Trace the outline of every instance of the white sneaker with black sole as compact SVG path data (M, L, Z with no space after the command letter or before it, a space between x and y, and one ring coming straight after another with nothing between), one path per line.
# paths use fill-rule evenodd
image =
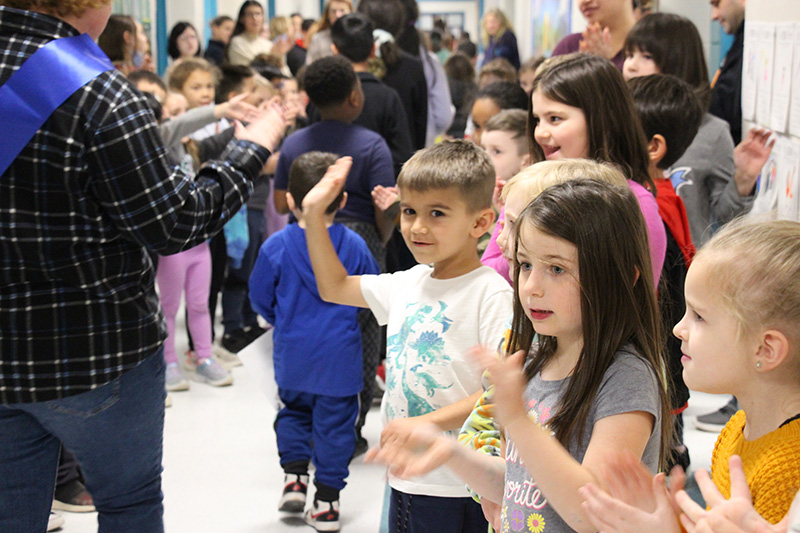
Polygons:
M278 510L283 512L302 513L305 508L309 475L289 474L285 474L284 479L284 489L279 504Z

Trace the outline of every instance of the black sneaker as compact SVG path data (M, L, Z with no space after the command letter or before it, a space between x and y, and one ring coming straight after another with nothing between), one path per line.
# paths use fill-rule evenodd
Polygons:
M736 398L732 398L728 403L718 410L714 412L695 417L695 426L702 431L715 432L720 432L731 418L738 410L738 405Z
M284 479L284 489L279 504L279 511L297 513L302 513L305 507L308 483L309 479L309 475L289 474L285 474Z
M264 334L267 330L256 325L244 328L244 335L248 345Z
M219 344L226 350L232 354L236 354L249 344L245 330L239 329L225 334Z
M340 531L339 512L339 501L325 502L315 500L312 507L306 510L304 517L306 523L314 528L318 531L323 532Z

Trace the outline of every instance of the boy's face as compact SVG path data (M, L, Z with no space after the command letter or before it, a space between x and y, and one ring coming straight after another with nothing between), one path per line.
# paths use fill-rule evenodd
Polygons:
M481 138L481 144L487 152L495 169L496 180L505 182L517 174L526 163L527 153L518 153L519 141L513 137L513 133L509 131L494 130L483 132Z
M526 70L519 73L519 82L522 89L523 89L529 97L533 89L533 85L536 73L536 70Z
M434 278L445 279L463 274L463 266L477 257L476 242L481 233L476 227L482 212L475 212L468 208L461 192L455 187L417 191L406 188L400 189L401 232L407 246L419 263L434 265Z

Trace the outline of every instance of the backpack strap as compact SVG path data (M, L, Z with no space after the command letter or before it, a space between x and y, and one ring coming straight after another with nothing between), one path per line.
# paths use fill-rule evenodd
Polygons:
M4 173L56 109L78 90L102 73L115 68L104 53L86 33L82 35L53 40L35 52L23 64L0 88L0 129L5 139L0 145L0 176Z

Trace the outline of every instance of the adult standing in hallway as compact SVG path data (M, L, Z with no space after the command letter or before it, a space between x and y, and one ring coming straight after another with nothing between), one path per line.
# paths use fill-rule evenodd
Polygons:
M148 252L173 253L196 245L216 233L249 196L253 180L281 136L285 124L280 111L273 107L245 128L237 128L237 140L228 146L224 160L211 163L200 170L196 182L178 167L171 169L148 102L111 64L93 41L103 30L111 13L111 0L0 0L0 129L28 134L6 135L0 153L0 339L0 532L19 533L45 530L52 501L61 442L77 456L97 508L100 533L163 532L161 468L165 400L163 350L165 326L154 287L153 267ZM43 81L38 73L47 72L52 78Z
M718 21L725 33L734 36L734 41L721 63L712 83L712 99L709 112L729 123L735 146L741 142L742 130L741 93L743 58L745 8L746 0L710 0L712 20Z

